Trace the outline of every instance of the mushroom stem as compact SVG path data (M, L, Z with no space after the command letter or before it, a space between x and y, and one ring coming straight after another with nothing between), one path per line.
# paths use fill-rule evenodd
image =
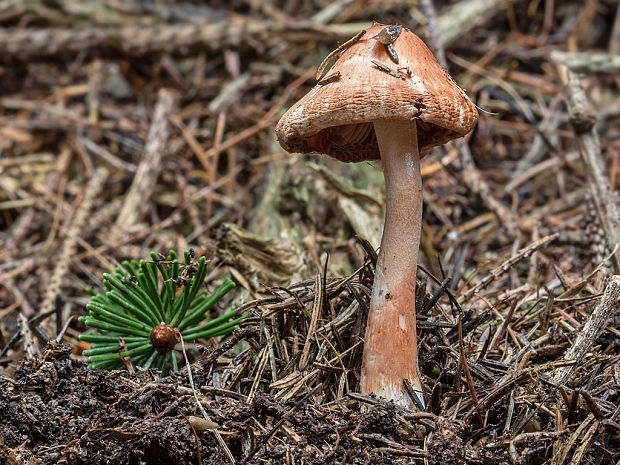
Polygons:
M422 188L416 121L375 121L374 126L382 161L386 186L386 210L383 234L377 263L366 332L361 375L361 389L364 394L372 393L406 407L414 406L404 387L403 379L407 379L420 400L424 403L417 365L417 346L415 304L415 284L421 225L422 203Z

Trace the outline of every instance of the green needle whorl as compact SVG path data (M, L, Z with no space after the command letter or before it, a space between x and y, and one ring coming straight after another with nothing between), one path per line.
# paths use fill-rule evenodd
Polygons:
M207 274L206 258L202 256L195 260L194 250L184 252L184 262L177 262L177 254L173 251L165 258L152 251L150 261L125 261L122 268L117 268L114 275L103 274L103 283L106 290L104 294L88 290L92 297L86 307L90 314L78 320L97 331L80 335L79 339L91 343L91 348L82 353L90 359L89 368L108 369L120 369L124 367L123 359L131 358L132 363L145 369L155 367L166 373L170 366L176 372L177 364L174 348L181 335L185 341L228 334L234 330L241 319L234 311L204 323L210 308L236 285L227 277L212 294L200 289ZM125 345L121 352L121 338Z

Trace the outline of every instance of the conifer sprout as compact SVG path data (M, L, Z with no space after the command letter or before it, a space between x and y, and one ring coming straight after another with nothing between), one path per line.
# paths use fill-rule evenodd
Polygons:
M232 311L212 320L204 322L210 309L236 285L227 277L211 294L201 288L207 273L207 261L204 255L195 260L194 250L184 252L184 262L178 262L175 251L170 251L168 257L159 256L155 251L151 253L152 260L124 261L114 275L105 273L102 278L106 293L99 293L87 288L92 297L86 307L90 315L80 317L79 321L96 330L80 335L79 339L90 343L92 347L82 353L89 358L89 369L124 369L124 360L129 357L134 366L145 368L157 368L164 374L170 369L177 372L178 366L174 348L181 336L186 341L225 335L233 331L246 315L238 316L236 311ZM121 337L125 346L121 349Z

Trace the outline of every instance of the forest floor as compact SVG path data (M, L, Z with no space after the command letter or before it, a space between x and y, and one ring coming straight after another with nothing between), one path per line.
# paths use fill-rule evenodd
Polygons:
M616 1L545 0L373 1L240 0L200 2L0 0L0 462L12 464L395 464L620 464L620 219L615 191L620 179L620 9ZM313 86L316 69L331 50L371 25L371 21L404 25L420 35L480 110L480 121L471 135L431 151L422 161L424 207L416 302L420 367L427 407L411 410L358 393L365 321L384 212L385 189L379 163L342 163L324 156L289 155L279 147L273 130L281 114ZM206 286L211 290L229 276L238 286L213 309L213 316L233 310L250 315L230 337L187 345L186 357L177 350L180 371L164 376L156 370L110 371L88 370L79 316L86 315L87 287L102 290L101 278L125 260L192 248L210 260Z

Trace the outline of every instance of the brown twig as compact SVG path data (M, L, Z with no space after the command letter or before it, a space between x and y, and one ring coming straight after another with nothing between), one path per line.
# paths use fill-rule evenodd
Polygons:
M577 365L559 368L555 371L551 377L551 383L558 385L567 383L598 337L600 333L605 327L609 319L616 310L616 303L620 295L620 275L615 275L610 277L601 300L596 307L580 330L574 343L564 356L564 361L575 361Z
M520 261L529 257L532 253L558 238L559 234L555 233L544 237L532 243L518 251L515 255L494 269L474 287L465 292L458 298L458 302L462 304L478 293L496 279L511 269L512 266Z
M611 250L615 245L620 243L620 215L614 195L609 186L609 179L605 172L605 164L602 158L599 137L595 127L597 117L588 101L587 97L577 75L564 67L559 70L565 86L564 96L569 112L570 121L576 134L581 156L585 169L596 212L602 227L605 232L606 249ZM614 254L612 258L613 269L615 273L620 273L620 248Z
M170 132L168 118L173 110L177 98L175 93L166 89L160 89L157 103L155 107L153 119L146 142L144 155L138 167L131 186L126 196L116 221L117 227L122 231L129 230L138 223L146 212L149 204L149 199L153 194L153 190L158 176L162 168L162 161L167 152L166 147Z
M458 339L461 363L473 404L476 411L475 414L479 428L482 428L484 424L479 407L478 399L469 367L469 366L465 352L463 337L462 322L462 314L459 312L458 323Z
M175 54L203 49L217 51L231 47L238 47L242 44L255 47L263 41L276 38L294 43L304 43L311 39L320 42L332 42L347 35L347 31L341 31L337 29L309 23L279 23L246 19L242 21L232 21L228 20L204 24L180 24L168 25L160 24L144 27L127 26L123 27L97 27L64 29L60 28L12 28L0 29L0 57L15 57L23 60L35 58L55 56L61 53L88 53L97 50L105 50L135 56L142 56L153 52Z

